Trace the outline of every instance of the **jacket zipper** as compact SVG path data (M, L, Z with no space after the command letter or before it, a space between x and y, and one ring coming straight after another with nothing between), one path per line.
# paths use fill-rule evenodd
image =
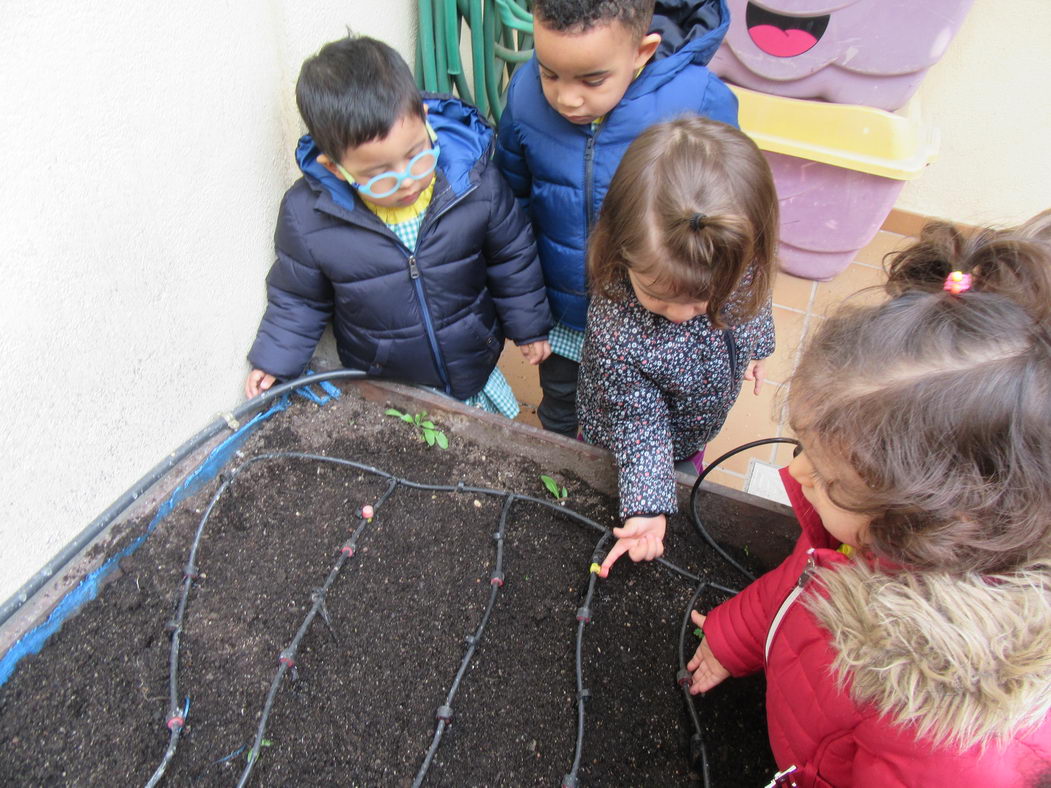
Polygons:
M730 381L737 381L738 377L738 369L739 365L737 348L735 340L731 329L727 329L723 331L723 337L727 350L731 374Z
M601 124L597 129L591 130L587 133L584 155L585 177L585 243L590 236L593 220L594 150L598 134L601 129Z
M431 315L422 283L414 252L402 244L408 254L407 261L410 279L413 285L423 318L425 329L438 372L442 382L444 393L451 395L451 387L447 368L438 342ZM439 218L478 187L473 185L462 194L445 206L422 224L418 233L416 246L419 247L425 231Z
M765 643L764 656L765 661L769 662L769 654L773 640L780 626L790 607L801 594L816 568L814 557L814 548L810 548L807 552L807 561L795 585L782 603L770 625Z
M445 394L451 394L451 388L445 363L439 347L436 335L420 277L415 255L410 254L407 260L410 278L413 284L419 304L420 302L425 329L442 383Z

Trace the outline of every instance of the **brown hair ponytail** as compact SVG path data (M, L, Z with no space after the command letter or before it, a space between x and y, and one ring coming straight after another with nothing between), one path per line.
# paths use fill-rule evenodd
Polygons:
M708 302L707 315L714 328L753 318L769 299L777 249L778 203L770 170L760 151L746 135L731 126L698 116L689 116L650 127L629 146L614 176L589 243L588 270L591 292L606 298L620 298L629 269L652 280L654 287L668 298Z
M1037 215L1019 227L1006 230L984 229L969 236L946 222L931 223L924 228L917 243L891 257L887 265L887 290L893 297L912 290L936 291L941 289L948 275L955 270L972 276L971 291L978 293L996 293L1006 297L1026 310L1036 322L1048 323L1051 318L1051 209Z

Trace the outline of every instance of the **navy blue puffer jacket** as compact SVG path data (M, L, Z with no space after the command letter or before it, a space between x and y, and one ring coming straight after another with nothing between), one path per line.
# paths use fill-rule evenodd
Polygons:
M248 358L253 367L284 379L302 374L330 317L342 365L375 375L434 386L462 400L482 390L502 350L505 334L520 344L545 339L551 323L533 236L526 218L491 159L494 132L472 107L451 96L424 95L441 150L433 198L420 229L416 250L409 250L360 200L355 191L315 161L320 151L308 135L301 140L296 155L303 174L283 198L275 235L277 258L267 277L268 305Z
M651 30L663 35L658 51L627 90L623 98L596 128L571 124L548 104L542 90L535 56L513 75L508 92L507 107L500 120L496 162L531 216L554 319L574 329L583 330L587 309L585 262L587 238L618 164L630 143L650 125L691 112L737 126L737 101L731 91L706 66L724 37L730 20L725 0L658 0Z

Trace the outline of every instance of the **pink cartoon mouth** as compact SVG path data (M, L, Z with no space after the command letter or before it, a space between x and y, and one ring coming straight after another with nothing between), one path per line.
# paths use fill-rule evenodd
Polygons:
M746 24L751 40L764 53L783 58L798 56L814 47L826 30L830 17L826 15L811 17L794 17L775 13L759 7L749 1L746 10Z

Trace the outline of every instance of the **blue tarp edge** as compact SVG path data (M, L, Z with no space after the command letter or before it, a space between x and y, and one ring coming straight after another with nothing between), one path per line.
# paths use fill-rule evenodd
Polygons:
M182 501L192 495L217 476L221 469L254 429L271 416L288 408L292 399L286 394L268 410L255 416L213 450L208 456L172 493L159 507L144 533L117 554L113 555L66 594L44 622L23 635L0 659L0 687L5 684L20 661L28 655L38 653L53 634L59 630L65 621L85 604L96 598L101 583L123 559L136 551L164 518ZM321 405L340 394L338 389L323 382L319 386L325 387L330 397L319 397L312 392L307 398Z

